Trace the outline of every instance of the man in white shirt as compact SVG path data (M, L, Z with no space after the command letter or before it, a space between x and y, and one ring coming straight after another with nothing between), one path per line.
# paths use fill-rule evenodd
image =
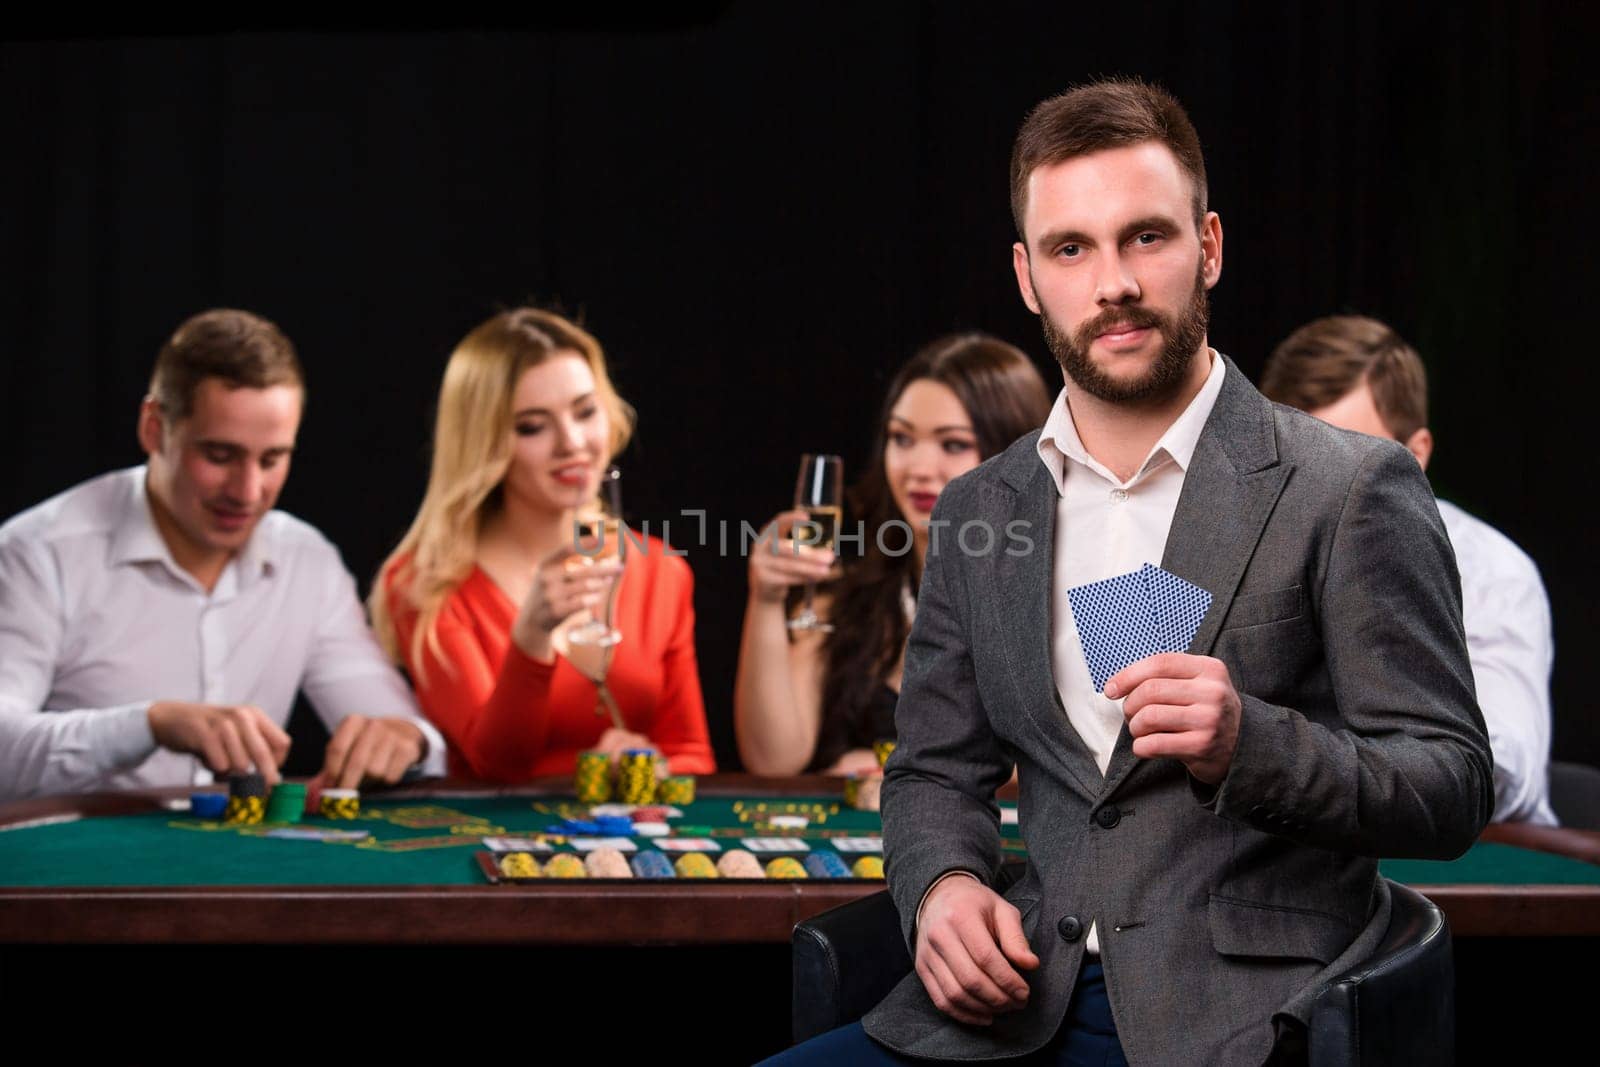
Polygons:
M160 352L136 430L148 465L100 476L16 516L0 528L0 800L66 792L207 783L216 776L258 772L275 784L290 744L285 725L297 691L303 689L332 731L320 777L330 787L397 781L409 771L442 773L445 745L369 632L353 584L336 551L313 527L272 508L287 477L303 405L304 381L293 346L275 325L248 312L213 309L181 324Z
M1536 565L1514 542L1486 523L1441 498L1437 504L1453 546L1461 579L1465 628L1478 701L1488 729L1495 762L1495 820L1557 825L1548 797L1548 769L1552 722L1549 685L1554 658L1550 605ZM1336 427L1393 440L1405 446L1425 472L1435 443L1428 424L1426 371L1419 354L1386 324L1365 316L1339 315L1321 318L1299 328L1278 346L1263 371L1261 387L1267 398L1298 408Z
M929 545L882 793L886 875L916 969L861 1021L791 1051L785 1062L910 1062L1015 1058L1058 1063L1258 1063L1305 1053L1304 1031L1319 984L1371 955L1386 933L1392 900L1376 856L1459 856L1489 819L1493 763L1473 694L1452 554L1425 478L1399 445L1345 433L1266 400L1207 340L1207 293L1222 274L1222 224L1209 208L1199 136L1175 99L1139 81L1113 80L1083 86L1039 104L1021 126L1011 160L1015 279L1064 371L1064 389L1044 428L945 486L933 519L950 531L986 526L996 539ZM1066 594L1073 584L1115 577L1150 563L1210 593L1209 606L1185 651L1146 656L1095 687ZM1027 869L1001 896L989 887L1002 858L995 792L1016 769Z

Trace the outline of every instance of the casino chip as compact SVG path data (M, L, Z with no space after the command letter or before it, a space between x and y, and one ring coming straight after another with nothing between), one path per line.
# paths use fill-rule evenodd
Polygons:
M774 879L804 879L808 877L808 872L801 862L791 857L784 856L771 860L766 866L767 877Z
M674 865L678 878L717 878L719 873L716 867L706 854L695 852L681 855Z
M590 878L633 878L633 870L621 852L613 848L599 848L588 853L583 861Z
M751 852L741 849L733 849L724 853L717 862L718 871L724 878L745 879L766 879L767 872L760 862Z
M833 879L851 878L851 872L843 859L834 851L815 851L804 857L803 865L807 873L814 878Z
M320 813L326 819L354 819L358 817L360 809L359 791L352 789L323 789L320 798Z
M879 856L862 856L856 860L851 869L854 877L861 879L880 880L884 878L883 859Z
M670 860L663 853L653 850L637 852L630 861L634 873L638 878L669 879L675 877L675 870Z
M552 857L545 865L545 873L547 877L556 878L584 878L589 875L584 860L572 853L561 853Z

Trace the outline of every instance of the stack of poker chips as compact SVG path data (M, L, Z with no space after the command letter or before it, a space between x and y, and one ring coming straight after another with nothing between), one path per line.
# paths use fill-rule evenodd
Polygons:
M655 753L647 749L631 749L622 753L620 768L620 801L630 804L647 804L654 801L657 783L656 774Z
M716 865L720 875L725 878L746 879L766 878L767 873L760 861L751 852L741 849L735 849L724 853L718 860Z
M304 813L306 798L306 786L301 783L280 782L272 791L265 813L265 821L273 823L299 823Z
M785 856L773 859L766 866L766 876L773 879L802 879L808 876L807 871L800 861L792 857Z
M575 777L575 791L579 803L591 804L604 803L610 800L611 794L610 771L610 758L605 752L591 750L578 753Z
M584 860L585 870L591 878L633 878L633 871L626 858L615 848L601 848L588 853Z
M319 804L320 813L325 819L356 819L360 812L359 791L352 789L325 789L321 792Z
M678 877L687 879L696 878L715 878L719 876L719 872L711 859L703 853L696 852L680 855L673 866Z
M643 879L672 879L676 873L673 863L660 851L643 851L635 854L630 861L630 865L636 877Z
M244 825L260 823L265 815L267 790L264 777L259 774L234 775L230 780L230 794L225 810L225 822Z
M882 880L884 876L884 868L883 859L879 856L862 856L855 861L851 868L853 876L860 879Z
M672 805L686 805L694 802L696 780L691 776L682 775L667 777L660 782L658 788L658 798L662 803Z
M846 779L844 794L846 803L853 809L867 811L880 811L880 801L882 778L878 773L869 776L859 775L852 775Z
M841 856L835 852L810 852L803 858L803 865L806 871L811 877L826 879L838 879L851 877L851 871Z
M545 865L545 876L553 878L586 878L588 873L583 858L571 853L561 853L550 858Z
M220 793L204 792L196 792L191 795L191 814L197 818L213 820L224 818L226 811L228 796Z

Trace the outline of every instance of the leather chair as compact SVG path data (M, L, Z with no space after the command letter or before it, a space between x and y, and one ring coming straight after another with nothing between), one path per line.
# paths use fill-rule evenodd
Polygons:
M1562 827L1583 830L1600 830L1600 769L1583 764L1553 760L1549 765L1549 792L1551 806Z
M1314 1000L1304 1055L1312 1067L1366 1064L1429 1064L1454 1062L1454 973L1449 928L1441 911L1422 894L1390 881L1393 903L1390 924L1383 942L1369 959L1326 983ZM793 934L793 1032L796 1043L859 1019L913 968L901 935L897 912L888 893L882 891L818 915L797 925ZM1010 885L1019 871L1010 869L1002 874L1002 885ZM1299 1050L1283 1049L1295 1060Z

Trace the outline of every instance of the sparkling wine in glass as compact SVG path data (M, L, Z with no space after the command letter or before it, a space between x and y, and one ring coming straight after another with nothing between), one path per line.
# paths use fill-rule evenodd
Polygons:
M617 561L623 558L623 536L621 518L620 471L615 466L608 468L603 478L604 492L610 514L578 520L577 543L583 551L579 557L584 567ZM569 630L566 638L570 644L609 648L619 643L623 635L612 625L620 577L611 581L599 616Z
M795 506L808 512L808 521L795 527L793 534L795 544L820 548L833 548L842 520L842 460L836 455L804 454L800 464L795 493ZM806 583L802 611L788 622L789 629L799 631L830 632L835 628L819 618L813 608L815 583Z

